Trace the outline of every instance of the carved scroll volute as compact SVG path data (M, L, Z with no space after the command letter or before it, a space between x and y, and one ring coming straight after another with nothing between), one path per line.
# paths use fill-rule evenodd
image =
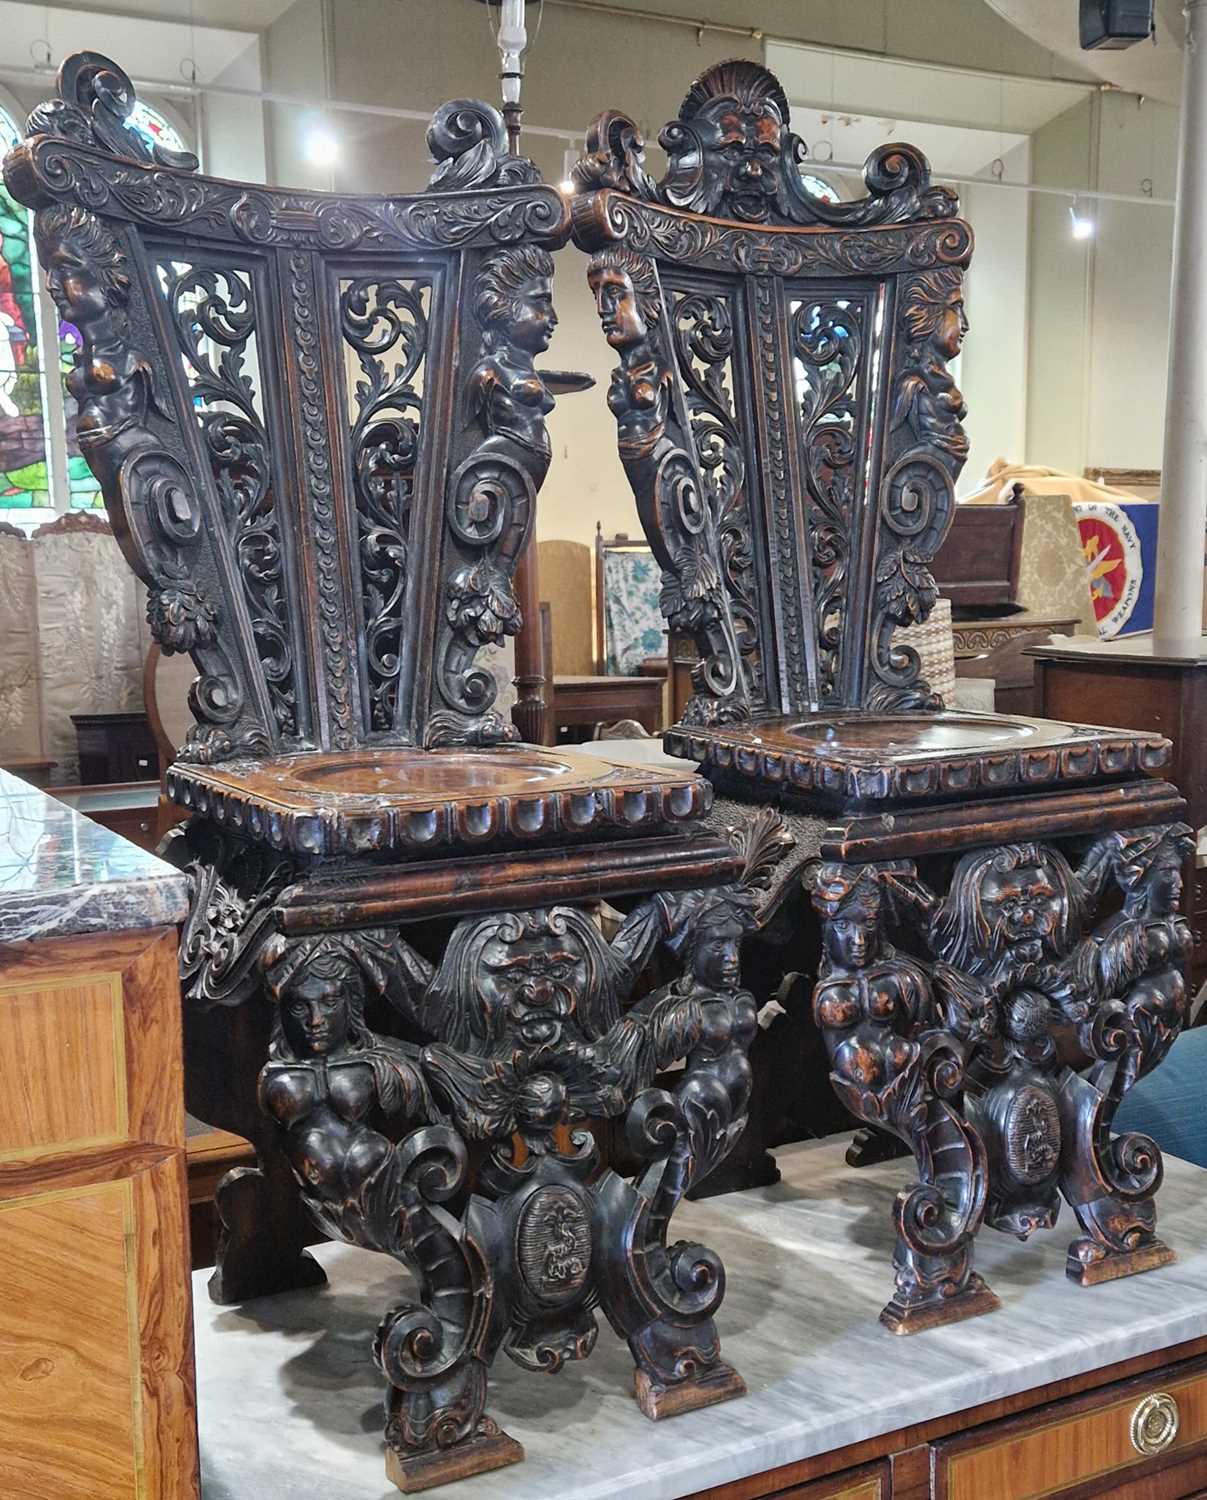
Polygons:
M718 524L694 449L683 398L674 373L665 324L666 307L654 262L619 244L594 255L587 270L606 338L622 357L609 388L608 403L617 421L619 454L633 490L644 529L662 569L661 607L672 629L693 636L701 657L692 674L696 691L683 716L688 723L739 721L750 717L749 696L730 599L724 583L724 565Z

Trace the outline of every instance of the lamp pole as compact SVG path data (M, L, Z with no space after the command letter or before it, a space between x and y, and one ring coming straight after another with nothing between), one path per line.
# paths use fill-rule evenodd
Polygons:
M1186 25L1174 237L1168 377L1158 541L1154 640L1166 649L1177 645L1197 652L1203 631L1204 549L1207 526L1207 0L1186 0L1184 11Z

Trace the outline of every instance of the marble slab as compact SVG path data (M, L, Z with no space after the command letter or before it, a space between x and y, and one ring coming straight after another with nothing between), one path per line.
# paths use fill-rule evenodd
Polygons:
M1076 1286L1064 1274L1065 1249L1076 1228L1071 1215L1027 1245L988 1230L979 1237L978 1263L1003 1302L1000 1312L902 1339L878 1325L877 1314L890 1292L891 1202L910 1169L900 1161L854 1172L843 1163L846 1136L777 1150L784 1180L776 1186L685 1205L672 1222L675 1237L699 1238L722 1254L729 1286L718 1320L725 1353L749 1384L747 1397L652 1425L631 1400L632 1364L627 1349L604 1325L592 1357L554 1376L532 1375L499 1358L487 1409L527 1450L523 1464L424 1492L437 1500L668 1500L1207 1334L1207 1171L1172 1159L1158 1200L1161 1230L1180 1258L1168 1268L1089 1289ZM316 1249L332 1283L325 1291L287 1294L224 1310L207 1302L204 1271L194 1278L203 1500L386 1500L399 1494L383 1477L381 1387L367 1352L382 1311L412 1295L410 1277L381 1255L328 1244Z
M180 923L188 912L188 878L146 851L9 773L0 771L0 943L94 932L139 929Z

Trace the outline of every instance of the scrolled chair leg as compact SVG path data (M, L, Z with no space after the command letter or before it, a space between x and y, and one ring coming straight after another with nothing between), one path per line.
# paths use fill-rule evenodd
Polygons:
M1113 1134L1115 1112L1134 1083L1162 1062L1185 1022L1189 999L1183 967L1193 947L1188 924L1178 913L1185 861L1193 849L1193 834L1185 824L1132 829L1100 840L1083 861L1081 878L1092 895L1112 876L1124 904L1085 940L1077 956L1080 984L1091 1005L1078 1030L1081 1049L1095 1060L1086 1071L1065 1076L1060 1098L1063 1137L1060 1186L1084 1233L1070 1244L1065 1270L1070 1279L1085 1287L1161 1267L1177 1257L1157 1235L1154 1198L1163 1178L1162 1154L1154 1141L1140 1133Z
M917 886L913 865L827 865L817 868L811 879L814 904L823 918L823 960L814 996L814 1012L832 1062L831 1081L840 1099L857 1119L900 1139L913 1154L920 1180L899 1194L894 1205L896 1287L880 1318L896 1334L912 1333L995 1310L999 1301L973 1266L973 1242L985 1211L988 1176L986 1150L977 1130L962 1110L965 1052L957 1034L939 1029L931 972L917 960L892 948L883 938L886 893Z

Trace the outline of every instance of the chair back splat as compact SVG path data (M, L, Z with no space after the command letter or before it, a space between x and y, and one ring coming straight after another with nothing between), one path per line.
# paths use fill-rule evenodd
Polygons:
M126 124L134 93L123 74L96 54L80 54L63 68L59 97L33 113L27 142L8 158L7 179L16 197L36 208L36 243L62 316L79 328L84 349L72 380L82 449L99 478L124 551L151 591L150 624L163 649L191 652L200 671L192 702L198 725L181 757L194 762L363 745L491 744L517 737L494 708L495 681L473 663L479 648L518 629L511 574L532 526L533 502L551 457L544 418L553 405L533 365L553 330L550 253L570 229L564 201L527 160L509 155L498 113L477 101L454 100L435 114L427 141L437 164L427 192L413 197L348 198L251 186L198 176L194 157L149 146Z
M690 89L679 115L661 134L670 169L659 184L646 173L638 128L622 114L604 113L590 127L587 156L576 167L575 236L593 255L590 272L607 338L623 359L609 393L624 462L664 572L671 624L701 637L702 667L685 723L738 722L760 713L796 714L835 708L897 709L936 706L911 654L892 648L895 627L926 618L936 593L927 568L950 523L955 483L967 454L962 400L948 369L964 334L962 276L974 242L951 190L931 185L925 158L911 145L882 146L866 166L867 198L828 202L803 186L800 140L787 129L788 105L777 80L759 64L737 61L712 69Z

